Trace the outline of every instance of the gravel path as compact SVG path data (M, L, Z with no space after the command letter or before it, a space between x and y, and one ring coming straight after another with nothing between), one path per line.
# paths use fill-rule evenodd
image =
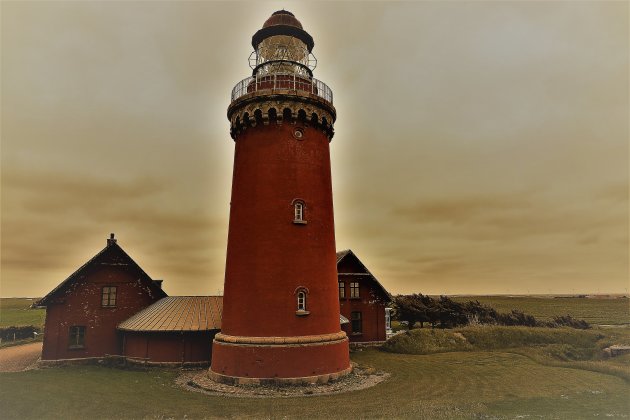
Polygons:
M0 372L17 372L25 370L35 364L41 355L42 347L42 342L36 342L32 343L4 348L0 349Z
M212 395L232 397L267 398L285 398L289 397L329 395L364 389L374 386L386 380L391 374L370 368L363 368L353 363L353 372L335 381L326 384L308 385L291 385L275 386L251 385L234 386L216 383L208 378L207 370L185 371L176 379L176 384L187 390Z

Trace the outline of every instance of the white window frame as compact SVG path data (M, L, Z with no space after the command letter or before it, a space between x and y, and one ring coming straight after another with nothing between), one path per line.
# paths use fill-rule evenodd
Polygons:
M101 299L101 307L108 308L116 307L117 303L117 286L105 286L102 288Z
M301 202L296 202L294 205L294 221L299 222L304 221L304 204Z
M306 311L306 292L304 291L299 291L297 294L297 310L300 311Z
M355 282L350 282L350 298L353 299L360 298L360 286L358 281L353 281Z

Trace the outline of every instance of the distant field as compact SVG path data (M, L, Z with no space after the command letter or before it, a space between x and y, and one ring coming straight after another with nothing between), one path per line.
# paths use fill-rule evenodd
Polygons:
M460 296L452 298L460 302L475 300L488 305L500 312L508 312L514 309L520 310L543 320L549 320L556 316L569 314L575 318L583 319L594 325L615 325L630 324L630 300L626 298L603 299L597 298L573 298L531 297L485 296Z
M31 325L42 328L44 324L45 314L45 309L30 309L30 306L36 299L12 298L0 298L0 328L15 326L27 326Z
M458 296L452 298L460 302L472 300L477 300L494 308L500 312L508 312L515 308L543 320L549 320L555 316L570 314L576 318L583 319L594 325L630 325L630 300L621 298L611 299L585 298L520 297L496 296ZM35 299L13 298L0 298L0 327L33 325L43 327L45 316L45 309L28 309Z

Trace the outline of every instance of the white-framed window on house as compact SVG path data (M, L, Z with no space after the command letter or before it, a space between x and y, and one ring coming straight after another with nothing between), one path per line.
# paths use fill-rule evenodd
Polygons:
M116 300L117 286L106 286L102 288L102 294L101 307L116 307Z
M359 298L360 296L360 291L359 282L351 282L350 285L350 298Z
M306 206L305 202L303 200L299 199L295 199L292 203L293 204L294 212L294 216L293 223L298 224L305 224L307 223L305 214Z
M68 347L72 349L84 348L85 344L85 326L71 326L69 329Z
M344 299L346 295L345 290L345 282L341 281L339 281L338 284L339 293L339 297L340 299Z

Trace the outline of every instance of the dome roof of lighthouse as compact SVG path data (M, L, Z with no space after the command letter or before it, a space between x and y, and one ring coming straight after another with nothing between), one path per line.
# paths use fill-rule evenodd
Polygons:
M302 25L298 19L290 12L285 10L275 11L263 24L263 28L276 25L282 25L293 26L298 28L303 29Z
M262 28L253 35L252 40L252 46L256 49L263 40L271 36L278 35L286 35L298 38L306 44L309 52L311 51L314 45L313 39L303 28L300 22L292 13L285 10L281 10L273 13L264 23Z

